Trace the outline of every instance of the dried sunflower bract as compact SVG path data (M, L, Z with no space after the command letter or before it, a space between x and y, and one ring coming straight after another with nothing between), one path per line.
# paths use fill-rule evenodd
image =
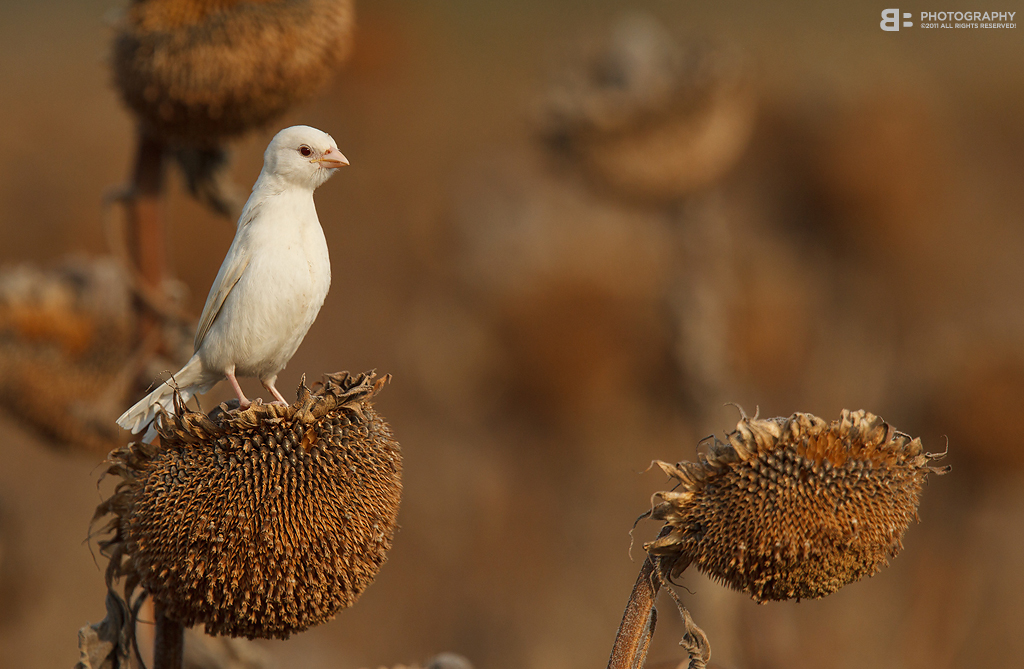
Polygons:
M916 514L921 489L929 473L944 474L949 468L929 465L943 454L925 453L920 440L899 432L870 412L844 410L839 420L829 423L808 413L764 420L744 417L722 443L716 440L698 463L656 463L679 483L674 490L657 493L649 517L666 522L667 533L644 547L658 563L663 577L676 578L691 564L710 577L747 594L758 602L823 597L862 577L873 575L902 549L902 535Z
M110 588L115 577L123 576L126 601L138 585L163 606L166 615L188 626L203 622L208 633L255 638L281 638L331 619L338 610L352 605L378 572L392 543L401 492L402 455L387 423L375 411L370 401L389 376L330 374L314 393L300 385L298 402L291 405L254 405L245 411L204 414L179 408L177 414L161 414L158 427L160 445L134 443L110 453L108 472L122 477L113 495L97 508L97 516L114 515L106 528L112 535L99 545L111 561L107 576Z

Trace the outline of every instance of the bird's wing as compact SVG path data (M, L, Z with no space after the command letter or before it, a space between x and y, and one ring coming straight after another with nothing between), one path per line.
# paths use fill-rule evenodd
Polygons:
M198 351L217 316L218 316L229 294L242 276L249 262L248 256L244 258L239 254L226 259L212 287L203 310L197 330L194 342L194 351Z
M250 255L243 251L245 233L244 230L256 215L257 206L251 210L243 212L238 231L214 281L204 307L196 333L194 343L194 352L199 350L231 291L241 278L249 264Z

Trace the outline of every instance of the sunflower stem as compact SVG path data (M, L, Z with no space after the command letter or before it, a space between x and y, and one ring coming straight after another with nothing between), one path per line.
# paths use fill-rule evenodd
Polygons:
M127 203L128 217L128 245L140 279L150 291L162 296L167 272L165 233L160 214L160 207L164 181L164 143L140 129L137 134L137 146L131 181L131 197ZM139 341L143 340L150 329L157 325L156 315L147 312L140 321Z
M644 665L648 648L656 626L657 614L655 607L655 601L661 586L661 579L657 574L656 566L653 558L647 556L642 566L623 615L615 640L608 665L608 669L641 669ZM663 536L672 529L665 526L659 536Z
M165 616L163 605L154 602L155 625L154 654L153 669L183 669L184 628L182 624Z

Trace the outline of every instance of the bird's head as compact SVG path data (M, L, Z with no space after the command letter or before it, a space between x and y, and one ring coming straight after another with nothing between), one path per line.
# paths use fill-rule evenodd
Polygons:
M312 127L299 125L287 128L277 133L268 146L264 155L264 165L260 180L271 178L282 181L290 185L315 189L323 183L339 168L349 164L347 158L340 152L334 140L330 135Z

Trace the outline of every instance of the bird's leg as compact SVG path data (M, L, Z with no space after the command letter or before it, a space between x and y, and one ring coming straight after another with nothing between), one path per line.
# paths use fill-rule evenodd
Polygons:
M246 409L251 405L251 401L246 398L237 380L233 369L231 369L226 371L227 378L238 398L240 403L239 406L240 409Z
M267 390L272 393L278 403L286 405L289 404L278 390L277 390L275 385L276 381L276 376L261 380L262 383Z

